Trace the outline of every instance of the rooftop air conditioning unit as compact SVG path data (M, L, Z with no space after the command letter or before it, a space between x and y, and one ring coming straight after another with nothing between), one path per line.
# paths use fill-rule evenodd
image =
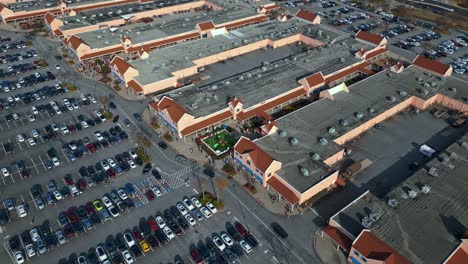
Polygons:
M359 120L361 120L363 118L363 114L361 112L357 112L356 114L355 112L355 118Z
M310 175L308 170L304 167L301 167L300 170L302 175L306 177Z
M368 112L372 114L373 113L375 112L375 109L373 108L368 108Z
M282 138L286 138L287 136L287 132L282 130L279 132L279 134Z
M320 146L321 145L327 145L328 144L328 140L325 138L323 137L319 139Z
M372 222L375 222L379 220L381 216L379 213L373 212L369 215L369 219L370 218Z
M366 228L370 228L372 224L372 220L367 216L366 216L362 219L361 223L363 227L364 226Z
M431 167L428 172L428 174L434 177L438 177L439 175L439 173L438 173L436 168L435 167Z
M387 202L388 206L392 207L390 208L395 208L398 204L398 200L394 199L395 198L390 198Z
M431 189L430 186L426 185L424 185L421 187L421 191L426 194L428 194L429 193Z
M408 196L412 198L416 198L418 193L414 190L412 189L411 188L408 192Z
M293 138L290 140L290 144L294 146L300 145L298 144L300 143L299 140L297 138Z
M343 127L344 127L349 125L348 121L345 119L341 119L339 122L339 124Z
M329 133L333 135L336 134L336 129L334 127L330 127L328 130Z
M407 92L405 91L400 91L399 94L401 97L405 97L407 94Z
M389 102L394 103L396 100L396 98L392 96L388 96L387 99Z
M315 153L312 155L312 159L316 161L319 161L321 158L319 154Z
M421 89L421 94L426 95L428 95L429 91L426 89Z

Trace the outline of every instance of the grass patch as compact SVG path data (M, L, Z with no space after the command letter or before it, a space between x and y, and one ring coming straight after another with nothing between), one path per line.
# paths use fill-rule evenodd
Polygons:
M115 85L114 87L113 85L113 89L116 91L121 91L121 89L119 85Z
M169 133L165 133L163 136L164 139L168 142L173 142L174 139L173 138Z
M204 205L209 202L213 202L214 198L214 196L210 193L206 192L205 191L203 196L203 194L199 196L200 203L203 205Z
M221 131L215 134L210 136L203 139L203 142L209 146L217 154L223 153L233 147L235 143L235 139L225 130L221 130Z
M76 63L72 60L71 60L67 62L71 65L74 65Z
M103 112L103 116L107 119L109 120L113 118L113 113L112 113L108 110L107 109L103 109L102 112Z
M151 157L147 154L145 149L143 147L139 146L140 147L135 148L135 152L138 156L139 157L141 158L144 163L147 163L151 161Z
M72 85L68 87L69 91L73 92L78 90L78 88L74 85Z
M215 199L215 200L212 201L213 205L219 210L224 210L224 205L221 201L220 199L219 201Z

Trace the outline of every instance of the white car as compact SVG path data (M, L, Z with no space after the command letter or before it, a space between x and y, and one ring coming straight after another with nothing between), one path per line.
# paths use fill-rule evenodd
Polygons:
M30 234L33 241L35 242L39 240L40 238L40 236L37 229L32 229L31 231L30 229Z
M19 95L14 95L14 101L19 101L20 99ZM20 87L21 87L21 86L20 85ZM18 88L19 88L19 87L18 86Z
M74 109L72 106L72 104L71 106L70 104L66 106L69 111L75 110Z
M86 101L87 99L85 95L84 94L80 94L80 98L82 101Z
M233 241L228 234L224 233L222 235L221 233L221 238L226 245L229 246L233 246L234 242Z
M108 158L107 161L109 165L113 168L116 166L117 166L117 165L113 159L112 158Z
M193 197L191 197L192 204L194 204L197 208L201 208L202 206L202 205L199 201L194 195Z
M181 202L177 202L176 206L180 213L184 216L188 213L186 209Z
M73 103L71 104L74 109L78 109L79 107L77 103Z
M18 113L13 113L12 116L14 120L18 120L20 117Z
M132 168L133 169L137 167L133 160L129 160L128 163L131 169Z
M104 248L101 246L96 247L96 251L95 249L97 255L98 255L100 261L103 262L108 259L107 254L105 252Z
M88 128L89 126L87 122L85 121L81 121L81 126L82 124L83 128Z
M28 137L27 142L30 146L32 146L36 145L36 140L33 138L29 138Z
M16 138L17 138L18 142L24 142L25 140L24 136L22 134L18 134Z
M126 264L130 264L134 262L134 259L128 250L125 250L121 252L122 256L124 259L125 260Z
M19 216L19 217L23 218L27 216L28 214L26 207L24 204L22 204L18 206L17 205L16 209Z
M55 124L51 124L51 127L53 131L57 132L59 129L57 125Z
M65 135L69 134L70 132L66 126L62 126L61 129L62 133Z
M128 152L132 159L134 159L138 157L138 155L134 152L136 151L131 150Z
M156 216L156 218L155 219L160 228L164 228L166 225L166 224L164 220L161 216Z
M34 247L33 244L29 244L25 246L25 250L27 254L28 257L32 257L36 255L36 252Z
M77 188L75 184L73 184L69 186L70 191L72 196L76 196L80 194L80 192Z
M106 196L103 196L101 200L107 208L109 208L113 206L113 205L110 199L105 195Z
M3 176L3 177L7 177L10 176L10 173L8 168L3 168L2 167L1 172Z
M95 137L100 141L103 141L104 139L104 138L100 132L99 131L95 131L97 132L94 132Z
M39 114L39 111L36 110L38 109L34 106L32 107L31 108L32 113L36 115Z
M102 163L101 164L105 171L106 170L110 169L110 167L107 161L105 160L104 160L100 162Z
M90 99L93 104L96 104L97 102L95 98L93 97L90 98Z
M56 190L56 191L53 192L53 195L56 200L60 200L63 199L63 198L60 192Z
M54 166L55 167L56 167L60 166L60 162L58 158L56 157L54 157L51 159Z
M169 239L170 240L174 239L175 237L175 235L169 227L165 226L163 229L164 232Z
M128 197L124 190L123 189L119 189L117 192L121 199L124 200L128 199Z
M56 64L55 66L56 70L59 70L61 68L59 64Z
M127 232L128 233L126 233L123 235L125 242L129 248L134 245L135 245L135 242L131 234Z
M85 256L79 256L77 260L78 264L88 264L87 260Z
M217 209L216 208L211 202L207 202L206 205L206 206L210 211L212 214L216 214L217 213Z
M225 251L223 250L227 247L226 246L223 242L219 236L213 236L212 240L214 244L218 247L220 251Z
M36 120L34 115L28 115L28 119L30 122L34 122Z
M211 217L212 216L211 212L205 207L203 205L200 209L201 212L207 219Z
M188 221L190 225L194 226L196 223L196 222L192 216L188 213L189 214L187 214L184 216L187 221Z
M119 216L120 215L117 208L117 210L115 210L115 208L115 206L110 206L108 211L109 211L110 214L115 218ZM113 212L115 211L115 213Z
M183 202L185 206L185 208L186 206L188 210L193 210L194 208L193 204L192 204L188 198L184 198L183 201Z
M163 194L162 193L158 187L153 187L152 190L154 194L158 197L159 197Z
M16 263L19 264L24 263L25 259L23 255L22 251L18 251L15 253Z
M32 132L30 133L33 138L37 138L39 135L39 134L38 130L34 129L30 131Z
M15 102L14 101L13 97L9 96L8 98L7 96L7 101L11 103L11 102Z

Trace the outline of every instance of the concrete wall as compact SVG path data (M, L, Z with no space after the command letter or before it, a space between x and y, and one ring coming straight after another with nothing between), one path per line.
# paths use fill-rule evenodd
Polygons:
M321 181L301 194L300 195L300 199L299 204L301 204L318 194L324 190L328 190L332 188L336 182L339 172L335 171L326 178Z
M335 154L329 157L325 160L324 161L325 164L331 167L333 165L337 162L341 160L344 156L344 149L341 150Z
M167 88L174 87L177 83L177 78L173 77L167 79L157 82L142 86L144 95L161 91Z
M280 170L282 166L282 163L278 161L274 160L273 160L269 167L266 170L263 176L264 181L263 186L265 189L267 186L267 181L272 177L275 175L276 171Z

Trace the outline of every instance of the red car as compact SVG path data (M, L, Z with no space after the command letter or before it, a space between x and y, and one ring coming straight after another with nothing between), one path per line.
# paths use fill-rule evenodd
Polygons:
M115 178L116 176L116 175L115 171L111 168L112 169L109 169L106 171L108 178Z
M74 235L74 231L70 224L68 224L63 227L64 234L65 234L67 238L73 237Z
M71 223L75 223L79 221L80 221L80 220L77 214L74 210L70 208L66 212L67 217Z
M156 231L160 228L159 227L156 222L154 218L152 217L150 217L147 222L148 226L150 227L152 231Z
M95 211L93 206L91 202L89 202L85 205L85 209L88 215L90 215L94 213Z
M57 136L55 132L51 131L50 133L49 131L48 138L52 140L57 138L55 137Z
M235 227L237 230L243 237L247 235L248 233L247 229L240 223L239 222L235 222Z
M67 186L72 186L70 185L74 184L74 182L71 176L72 175L67 174L64 178L64 180Z
M89 152L92 153L96 152L97 150L94 144L90 143L89 143L85 145Z
M153 201L155 198L154 193L150 190L148 190L145 194L150 201Z
M134 227L132 231L132 234L135 240L138 241L138 242L143 240L143 238L140 230L136 227Z
M83 179L79 179L76 184L77 184L78 187L80 191L84 191L86 188L86 184L84 180Z
M76 127L74 125L70 125L69 124L68 129L70 132L71 133L76 132Z
M190 253L193 260L196 264L200 264L204 263L204 259L200 252L198 250L194 249L193 248Z

